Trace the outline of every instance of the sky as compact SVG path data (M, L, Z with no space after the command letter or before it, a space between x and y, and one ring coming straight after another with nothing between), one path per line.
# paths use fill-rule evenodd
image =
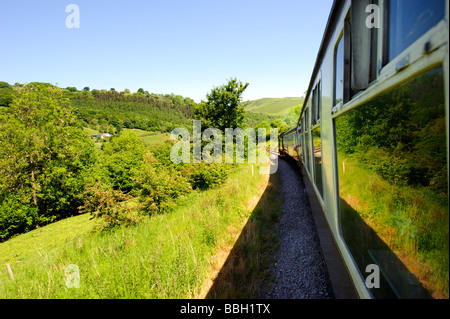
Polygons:
M213 88L227 83L233 77L250 84L243 95L244 101L268 97L301 97L307 89L331 8L333 0L139 0L0 0L0 81L11 83L47 82L63 87L74 86L80 90L87 86L91 89L107 89L114 88L119 91L127 89L134 93L140 88L156 94L176 94L191 98L198 102L206 99L206 95ZM79 28L68 28L65 21L72 12L66 12L66 6L76 4L79 9Z

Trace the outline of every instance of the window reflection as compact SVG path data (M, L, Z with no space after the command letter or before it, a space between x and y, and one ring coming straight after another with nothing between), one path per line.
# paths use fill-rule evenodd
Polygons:
M314 175L314 179L316 186L320 193L320 195L323 199L323 194L322 173L322 157L321 142L321 138L320 127L319 127L312 131L312 132L314 151L313 156L314 154L314 168L315 170Z
M365 269L368 264L377 264L383 276L380 289L370 289L375 297L422 298L430 297L448 298L449 252L448 232L449 228L448 210L446 125L443 74L442 67L430 71L403 85L375 99L340 116L335 120L339 181L339 210L342 234L362 274L366 274Z
M389 7L389 61L393 59L440 21L444 18L445 10L445 0L390 0Z
M342 36L337 46L335 54L335 78L334 82L335 84L334 101L334 105L336 105L343 100L344 84L344 78L343 74L344 64L344 36Z
M309 133L305 133L306 147L306 167L309 173L310 171L311 173L310 168L310 151L311 145Z
M302 136L301 134L297 132L296 135L297 133L297 140L298 142L296 146L297 146L297 152L299 160L299 161L301 160L303 156L302 149Z

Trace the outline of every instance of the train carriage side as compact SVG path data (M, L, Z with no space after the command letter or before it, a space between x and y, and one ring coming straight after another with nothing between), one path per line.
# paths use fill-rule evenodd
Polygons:
M449 105L448 0L413 1L393 0L350 0L334 2L297 126L282 136L284 152L301 160L304 178L309 178L359 298L448 298L449 224L448 193Z
M281 135L282 145L283 150L284 154L289 156L293 158L297 161L299 161L299 157L297 151L298 140L298 136L296 133L296 128L293 128L286 132L285 132Z

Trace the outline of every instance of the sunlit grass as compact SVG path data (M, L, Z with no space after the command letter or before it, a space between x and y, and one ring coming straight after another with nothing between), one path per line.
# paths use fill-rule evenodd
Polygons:
M260 186L265 176L257 174L258 168L253 175L251 165L245 164L237 167L225 184L218 188L200 192L194 192L185 198L176 210L170 213L152 216L135 226L118 228L111 231L91 232L93 221L89 220L89 215L83 215L67 219L14 238L0 245L1 266L0 273L0 298L189 298L198 296L206 280L210 276L215 257L221 249L231 249L237 234L239 234L252 212L247 200L260 194ZM65 281L66 277L65 270L69 264L77 264L80 270L80 288L67 288ZM11 264L15 279L11 280L6 272L5 263Z

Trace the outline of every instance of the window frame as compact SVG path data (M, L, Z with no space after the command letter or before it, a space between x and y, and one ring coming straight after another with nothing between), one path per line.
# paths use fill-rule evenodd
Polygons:
M407 68L426 55L428 55L440 48L442 45L446 45L448 37L448 27L445 21L446 20L446 16L434 25L429 28L426 32L419 37L410 45L391 60L389 60L389 46L390 36L389 32L390 28L389 21L389 6L390 0L379 0L379 5L381 13L380 29L378 33L378 76L382 78L391 76ZM448 11L448 1L445 10Z
M342 100L338 102L336 102L337 98L336 91L337 93L337 77L336 79L337 73L337 54L339 46L344 37L344 30L342 29L338 38L335 43L333 53L333 108L339 108L343 106L344 104L344 81L345 83L344 76L344 65L342 68L342 78L343 82L342 89L343 89L342 94ZM345 47L344 43L342 43L343 50L344 52Z

